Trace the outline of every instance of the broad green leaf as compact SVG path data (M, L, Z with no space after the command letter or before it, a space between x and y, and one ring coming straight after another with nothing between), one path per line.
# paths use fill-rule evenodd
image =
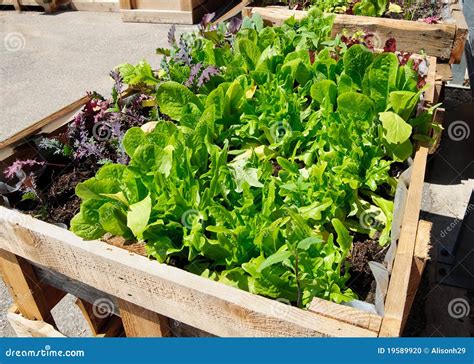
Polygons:
M130 231L127 226L126 222L127 218L123 209L116 203L108 202L100 207L99 212L99 220L104 230L116 236L131 237Z
M343 57L344 69L345 74L349 76L357 87L360 89L362 88L362 82L365 73L368 68L372 62L374 57L372 52L362 45L356 44L349 48L345 53Z
M270 256L258 267L257 272L261 272L265 269L275 264L283 263L282 262L292 256L292 253L288 251L284 250L277 252Z
M75 216L74 216L70 223L70 228L73 233L86 240L93 240L101 238L105 233L104 229L102 227L99 222L91 223L85 220L82 214L83 213L79 213Z
M298 243L297 248L300 250L306 250L310 249L313 245L317 244L321 244L325 242L321 239L317 237L310 237L303 240Z
M387 142L391 144L401 144L405 142L409 139L411 135L412 129L411 125L404 121L401 117L396 114L392 112L383 112L378 114L382 124L384 132L384 136Z
M366 121L370 122L374 119L375 115L375 107L373 102L370 98L365 95L359 93L351 92L346 92L339 96L337 100L338 109L337 110L343 119L346 118L352 120Z
M331 105L335 105L338 91L337 86L333 81L329 80L322 80L314 83L311 88L311 96L319 105L323 104L324 99L327 97Z
M379 112L385 111L388 102L389 92L396 90L397 78L399 64L397 56L393 53L382 53L375 57L373 62L365 73L362 86L363 93L369 96L375 103L376 111Z
M146 142L146 135L141 128L135 127L129 129L125 134L122 142L126 153L132 158L137 148L142 145Z
M186 87L174 81L169 81L161 84L158 89L157 94L157 102L161 112L167 115L174 120L180 121L185 112L183 112L188 104L192 104L199 109L202 110L203 108L202 104L198 97Z
M420 93L418 93L407 91L392 91L389 95L389 103L392 109L402 118L406 121L408 121L414 110L420 100Z
M151 204L152 204L150 196L148 196L141 201L129 206L129 210L127 214L127 225L136 237L140 240L142 239L143 233L148 225L151 213Z
M260 52L256 44L248 39L240 38L237 42L237 48L240 54L242 55L248 70L255 70L260 56Z
M337 242L342 249L346 252L350 250L353 238L349 235L349 232L344 225L339 219L335 218L330 221L331 222L336 232L337 236Z

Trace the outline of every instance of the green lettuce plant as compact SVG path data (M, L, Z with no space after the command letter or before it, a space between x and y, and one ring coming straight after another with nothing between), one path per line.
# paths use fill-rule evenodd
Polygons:
M135 241L145 241L148 254L162 263L173 263L191 272L264 296L288 300L303 308L316 296L338 302L350 301L358 296L346 286L349 275L348 259L355 232L379 238L381 245L389 243L396 180L388 174L393 161L403 161L411 155L413 138L430 126L427 114L413 115L422 91L417 88L417 74L410 71L412 64L401 65L393 53L375 54L360 44L348 48L338 40L329 40L332 19L323 17L319 11L311 11L309 17L300 21L290 19L282 27L264 28L260 18L246 19L237 34L230 34L224 25L181 39L168 54L156 93L156 104L161 116L151 131L135 127L127 130L122 145L130 160L129 165L107 164L93 178L77 186L76 193L82 200L81 210L71 222L71 230L85 239L98 239L108 232ZM220 71L197 90L185 84L193 64L216 67ZM360 222L367 210L375 215L378 223L368 226ZM186 43L186 63L172 56ZM147 71L146 79L156 78Z

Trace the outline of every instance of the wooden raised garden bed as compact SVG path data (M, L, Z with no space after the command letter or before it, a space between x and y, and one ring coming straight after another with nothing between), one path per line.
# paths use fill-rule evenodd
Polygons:
M442 60L447 60L451 63L460 63L464 52L465 43L468 35L468 27L458 0L452 0L449 6L451 18L442 23L436 24L428 24L423 22L371 17L340 14L335 14L335 19L332 31L334 35L340 33L345 29L350 32L363 31L374 33L382 48L386 40L392 37L397 40L397 50L420 54L421 49L427 54ZM254 2L243 9L243 16L250 16L254 13L260 14L266 23L280 25L287 19L293 16L297 19L305 17L307 11L299 10L292 10L284 6L271 6L263 7Z
M200 21L205 14L214 12L220 7L228 3L224 0L120 0L120 11L122 15L122 20L126 22L168 23L183 24L194 24Z
M401 231L385 303L385 312L383 316L315 298L307 311L219 283L168 265L158 263L142 256L139 249L134 252L102 241L85 241L65 229L39 220L15 210L0 206L0 266L3 278L16 302L7 315L20 336L61 336L51 316L51 310L67 292L79 297L78 304L95 336L128 336L207 336L212 335L228 337L293 336L375 337L380 336L400 336L403 330L428 257L431 224L419 219L428 148L419 146L415 154L404 211ZM90 98L84 97L5 141L0 143L0 158L3 168L18 158L33 157L36 151L27 140L39 134L54 135L64 129L67 122ZM428 81L432 88L425 93L427 104L434 105L438 99L435 91L436 71L436 59L429 57ZM116 315L97 317L93 304L99 301L108 303L108 310Z

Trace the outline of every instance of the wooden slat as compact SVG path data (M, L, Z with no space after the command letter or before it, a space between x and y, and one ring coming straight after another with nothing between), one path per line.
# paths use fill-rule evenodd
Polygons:
M427 74L426 82L429 88L425 91L424 96L427 106L435 105L438 101L435 90L436 86L436 79L437 61L435 57L426 57L429 64L428 69L428 76Z
M340 33L345 29L353 32L362 30L368 32L373 32L382 44L389 38L394 37L397 41L397 49L400 50L415 53L419 53L423 49L427 55L449 60L456 30L456 24L429 24L422 22L408 21L404 20L336 14L333 29L333 35ZM280 25L287 19L294 15L296 19L303 19L306 15L306 11L292 10L284 7L272 6L268 7L253 7L244 11L245 16L254 13L259 13L267 24Z
M119 0L120 9L132 9L132 1L130 0Z
M103 328L102 329L96 336L98 338L102 338L121 337L125 336L124 327L123 328L123 323L120 317L114 315L114 316L110 317Z
M437 63L436 72L436 80L442 81L445 82L453 80L452 67L450 64L444 63Z
M242 1L230 9L224 14L217 19L216 18L215 23L219 23L225 21L226 21L242 12L245 7L250 3L250 0L242 0Z
M97 317L95 313L94 305L82 299L78 298L75 302L79 309L83 315L91 331L93 336L99 336L103 334L103 330L106 325L111 318L111 316L101 317Z
M143 10L166 10L183 11L179 0L134 0L134 4L133 8Z
M167 337L171 335L170 327L170 323L167 317L143 308L134 304L121 299L119 299L118 302L121 316L125 331L127 337Z
M356 309L351 307L338 304L325 300L317 298L314 298L310 305L309 310L316 313L347 323L373 331L378 333L380 329L382 318L381 316Z
M51 314L51 309L58 301L58 295L51 293L47 293L45 285L40 282L36 276L31 265L24 259L4 250L0 249L0 267L2 271L2 276L18 309L26 319L44 321L53 325L55 324ZM50 294L51 303L49 302L46 294Z
M68 231L14 211L0 207L0 248L10 251L27 259L113 296L218 336L311 336L372 337L377 336L374 332L293 307L197 276L174 267L152 261L99 241L84 241Z
M469 29L461 7L458 3L452 6L452 17L456 24L456 31L450 59L450 63L453 64L453 63L457 64L461 62L464 52L465 44L468 37Z
M399 336L402 330L405 308L410 284L411 270L415 249L422 196L428 151L427 147L420 147L416 153L411 174L411 181L408 192L407 201L402 222L402 226L393 268L390 281L385 304L385 313L383 319L379 336Z
M121 10L122 20L125 22L134 22L157 23L163 23L186 24L193 24L193 13L191 12L180 11L152 10Z
M115 297L112 296L98 290L81 282L73 280L57 272L49 270L43 267L37 265L33 265L33 268L38 278L47 285L52 286L71 294L79 298L84 302L91 303L96 302L101 299L109 301L112 314L119 316L121 314ZM212 335L204 331L175 320L170 319L170 327L174 336L195 337L208 337Z
M406 323L423 275L424 270L428 260L430 259L429 254L431 237L432 223L427 221L421 220L419 223L415 246L414 254L413 258L409 285L408 287L407 300L406 300L401 330L402 332Z
M65 336L58 331L51 325L45 322L41 321L37 321L29 320L23 317L16 306L12 306L8 311L6 316L9 323L15 332L18 337L29 338L64 338Z

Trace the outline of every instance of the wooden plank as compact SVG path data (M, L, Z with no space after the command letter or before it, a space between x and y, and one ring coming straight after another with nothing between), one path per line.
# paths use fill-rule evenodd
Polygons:
M125 331L127 337L167 337L171 334L169 321L167 317L143 308L134 304L121 299L119 299L118 302L121 316Z
M310 304L309 311L311 311L339 321L367 329L378 333L380 329L382 318L381 316L363 311L355 308L338 304L325 300L317 298L314 298Z
M120 317L114 315L114 316L110 317L103 328L102 328L101 332L96 335L97 338L121 337L125 337L125 334L122 320Z
M134 0L134 9L145 10L168 10L183 11L181 6L180 1L174 0Z
M421 220L419 223L412 264L411 273L404 313L402 324L402 332L406 323L419 286L420 284L425 267L430 257L429 253L431 246L431 238L432 222Z
M436 72L436 80L439 81L437 80L444 82L451 81L453 78L452 71L452 67L450 64L444 63L437 63Z
M429 87L424 93L424 98L428 107L434 105L438 102L435 91L436 85L436 77L437 61L435 57L431 57L427 57L428 65L428 74L426 79L426 83Z
M130 0L119 0L119 3L120 9L132 9L132 1Z
M53 303L49 303L45 293L45 287L38 279L35 274L31 265L24 259L4 250L0 249L0 267L2 271L2 276L16 305L21 313L26 319L43 321L55 325L53 318L51 314L51 309L57 302L58 297L54 296L50 297Z
M242 1L230 9L224 14L222 15L217 19L216 19L215 23L218 23L229 20L231 18L236 16L241 12L242 12L245 7L250 3L250 0L242 0Z
M460 64L464 54L465 43L468 38L469 28L464 15L462 8L459 4L454 4L456 5L452 5L452 11L451 15L454 20L456 24L456 32L454 37L454 41L450 57L450 64Z
M52 286L80 298L84 302L91 304L100 300L107 300L110 304L111 311L115 316L119 316L120 312L116 298L83 283L69 278L61 273L49 270L44 267L32 264L35 273L40 280L49 286ZM204 331L181 322L171 319L170 320L170 328L174 336L195 337L208 337L212 335Z
M16 11L21 11L21 5L20 0L13 0L12 3Z
M411 174L411 180L408 192L407 203L405 208L400 236L388 290L385 303L385 313L383 319L379 336L400 336L403 326L405 307L408 295L408 289L410 285L411 269L415 248L421 205L422 196L428 151L427 147L420 147L416 153Z
M106 316L98 317L96 313L97 310L94 305L82 299L78 298L75 302L79 309L83 315L91 331L93 336L98 336L103 334L103 330L106 325L111 318L111 316L107 315Z
M383 47L383 45L388 38L393 37L397 40L397 49L413 53L419 53L423 49L427 55L449 60L456 30L456 24L429 24L422 22L408 21L404 20L337 14L336 13L332 33L334 35L345 30L352 32L360 31L371 32L375 34L376 38L380 44L379 48ZM272 6L268 7L254 7L243 12L248 16L252 13L259 13L267 24L280 25L287 19L294 15L296 19L301 19L306 16L306 12L298 10L291 10L285 7Z
M122 20L125 22L134 22L157 23L163 23L186 24L190 25L193 24L193 13L191 12L178 11L154 10L121 10Z
M6 316L9 323L15 332L18 337L43 338L64 338L65 336L58 331L51 325L45 322L41 321L37 321L29 320L23 317L16 306L12 306L8 311Z
M108 294L218 336L230 337L239 336L302 336L371 337L377 336L373 331L361 328L294 307L209 280L174 267L152 261L99 241L84 241L68 231L24 215L19 212L0 207L0 248L7 250L73 279L84 283Z

